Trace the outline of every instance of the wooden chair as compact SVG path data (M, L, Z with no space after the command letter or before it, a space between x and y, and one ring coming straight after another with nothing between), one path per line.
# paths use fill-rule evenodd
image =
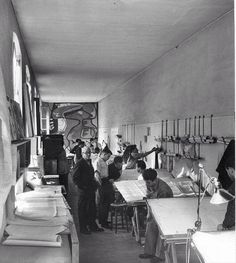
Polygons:
M129 225L128 218L126 212L127 204L125 203L113 203L110 205L111 223L111 231L113 228L113 221L115 218L115 233L117 233L118 225L118 219L120 219L122 228L124 228L124 222L125 222L127 230L128 233L129 231Z

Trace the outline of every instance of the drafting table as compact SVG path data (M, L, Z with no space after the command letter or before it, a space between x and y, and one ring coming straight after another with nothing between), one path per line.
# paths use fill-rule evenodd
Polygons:
M122 169L121 178L120 176L119 181L124 180L137 180L140 174L138 173L136 169L124 169L123 171Z
M122 180L114 183L116 188L121 194L125 200L128 205L133 206L134 210L134 215L132 218L133 231L137 242L141 242L140 232L140 228L138 212L138 207L142 206L146 206L146 202L143 200L146 196L146 190L147 192L145 181L143 180ZM186 178L182 178L178 179L174 178L168 171L164 170L157 170L158 174L158 178L159 178L167 183L171 188L175 197L183 197L192 196L196 194L190 189L190 194L186 194L181 191L178 187L181 182L182 186L184 183L188 183L189 185L193 183L190 179Z
M133 207L134 209L134 214L132 218L132 224L133 228L132 231L134 234L137 242L141 242L140 229L139 219L138 212L138 206L146 206L146 202L142 199L146 196L146 185L144 180L129 180L125 181L119 181L114 183L116 188L120 192L127 204Z
M114 183L115 186L128 204L143 200L144 197L146 197L146 185L144 180L123 180L124 176L120 178L122 179ZM158 178L159 178L166 182L172 189L175 194L175 189L172 188L175 187L174 182L181 181L179 180L174 178L169 172L165 172L164 170L157 170L158 174ZM181 192L179 188L178 191L174 196L178 196L183 193ZM189 179L183 178L182 181L189 181Z
M205 232L196 232L192 237L192 243L195 251L198 257L202 263L220 263L224 262L231 263L236 263L236 245L235 230L230 231Z
M164 241L165 245L165 258L167 263L170 262L169 251L171 250L172 259L174 263L177 263L176 248L176 244L181 243L186 243L187 235L187 229L192 229L197 218L197 198L193 197L194 198L173 198L151 199L147 201L150 208L153 216L159 228L161 235L161 237ZM206 197L201 201L200 211L200 215L202 222L201 231L216 231L217 225L223 222L227 204L216 205L210 204L210 197Z

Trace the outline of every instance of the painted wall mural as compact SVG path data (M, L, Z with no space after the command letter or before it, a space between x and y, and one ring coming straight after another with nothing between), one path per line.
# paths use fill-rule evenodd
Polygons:
M98 109L98 103L49 103L50 117L50 134L63 134L64 138L65 146L68 147L74 141L78 138L83 140L87 140L91 138L97 137L98 125L98 115L97 117Z

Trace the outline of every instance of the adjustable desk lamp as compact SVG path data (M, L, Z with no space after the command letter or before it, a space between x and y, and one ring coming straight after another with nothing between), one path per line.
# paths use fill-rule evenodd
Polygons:
M211 177L206 173L202 164L200 162L199 165L199 188L198 197L197 216L197 220L195 223L196 230L199 231L201 228L200 208L200 206L201 202L205 195L205 193L209 185L212 184L214 187L214 193L210 201L211 204L220 204L228 202L234 199L235 197L227 191L225 189L221 188L220 184L217 179L218 178L212 177ZM201 193L202 177L205 173L210 180L206 187L202 197L200 195Z
M205 195L207 189L210 184L213 184L214 188L214 193L210 201L211 204L222 204L230 201L234 199L235 197L227 191L221 187L220 183L218 182L217 178L213 177L210 177L205 171L203 166L200 162L199 165L199 170L198 179L199 185L198 198L197 215L197 219L195 223L195 228L193 229L187 229L188 235L186 246L186 263L188 263L190 258L190 243L192 235L197 231L200 231L202 222L200 216L200 205ZM200 196L201 192L202 178L203 174L207 174L206 175L210 180L206 187L202 196L203 197Z

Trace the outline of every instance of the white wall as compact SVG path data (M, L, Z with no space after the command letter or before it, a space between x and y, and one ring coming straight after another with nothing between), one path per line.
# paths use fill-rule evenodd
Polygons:
M11 142L9 120L9 112L7 103L6 96L13 98L13 89L12 66L12 46L13 32L15 32L19 39L22 55L22 65L23 73L22 77L23 83L25 80L25 66L26 64L30 66L30 63L23 43L14 12L11 1L9 0L0 0L0 69L0 239L3 233L5 221L5 202L9 191L12 184L16 183L15 182L16 175L12 173L12 161ZM31 85L34 86L34 81L33 74L32 75Z
M142 142L143 150L148 150L155 145L154 136L161 136L161 120L169 120L180 119L183 124L185 118L206 115L205 135L209 135L209 116L213 113L213 135L220 136L234 136L234 20L233 11L197 34L180 46L158 60L146 71L141 74L135 79L126 84L122 89L102 100L99 104L99 123L100 131L105 130L108 134L111 129L117 127L121 130L122 125L130 123L135 123L135 142L138 146ZM208 172L215 174L218 157L224 150L224 144L203 146L201 152L202 157L204 157ZM144 136L146 132L146 127L151 127L151 136L148 137L147 143L144 143ZM153 156L148 159L149 166L153 164Z

